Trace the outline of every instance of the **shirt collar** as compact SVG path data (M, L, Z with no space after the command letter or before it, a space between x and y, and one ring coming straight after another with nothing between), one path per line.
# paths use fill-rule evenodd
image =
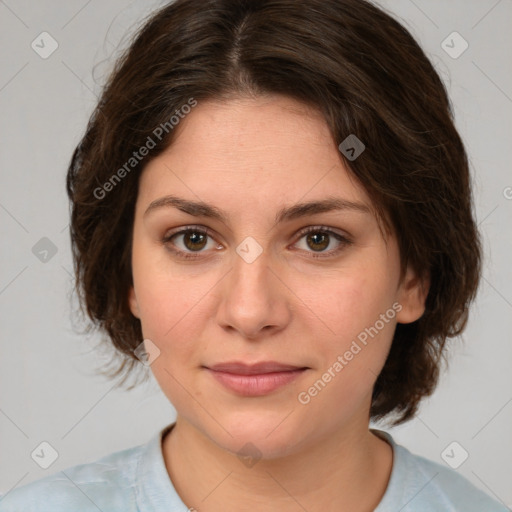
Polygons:
M162 448L162 440L176 424L172 423L154 435L144 447L137 465L135 486L137 506L140 512L167 512L171 510L178 512L189 512L189 510L180 498L173 485L166 468ZM400 473L399 469L403 464L403 455L391 436L386 432L375 429L370 429L373 433L390 444L393 451L393 461L391 474L386 491L375 511L376 512L387 510L392 500L396 498L395 493L400 487Z
M389 433L375 429L370 429L376 436L384 440L391 446L393 455L391 474L384 494L374 512L383 512L396 509L396 503L404 503L404 493L405 485L403 471L405 461L403 448L397 444Z
M166 468L162 450L162 441L166 434L174 427L175 423L172 423L164 428L151 438L150 440L144 447L137 465L135 487L137 507L140 512L167 512L171 510L178 512L186 512L189 510L180 498L173 485Z

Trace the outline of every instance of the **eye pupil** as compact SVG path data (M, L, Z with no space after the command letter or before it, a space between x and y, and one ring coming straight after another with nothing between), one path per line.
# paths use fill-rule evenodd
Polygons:
M184 243L188 249L193 250L202 249L204 246L204 242L206 240L206 236L202 233L196 232L197 231L192 231L184 235ZM189 239L191 242L192 246L187 242ZM202 241L203 244L201 245ZM199 247L196 246L199 245Z
M308 244L312 241L316 245L320 244L321 245L320 250L325 249L329 244L329 236L325 233L320 232L316 232L316 233L308 235L307 239L308 243Z

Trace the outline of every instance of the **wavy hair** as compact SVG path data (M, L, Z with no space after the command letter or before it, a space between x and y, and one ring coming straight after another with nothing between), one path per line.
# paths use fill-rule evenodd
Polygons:
M386 363L375 384L370 414L374 420L393 414L395 425L413 417L422 398L432 393L437 383L447 338L461 334L467 322L469 304L475 297L480 276L481 246L474 216L467 154L456 128L447 92L436 70L408 30L383 10L364 0L177 0L150 14L117 61L68 167L66 186L71 205L70 230L75 276L81 309L114 346L115 369L106 373L112 378L122 376L122 385L138 363L133 351L142 341L141 323L129 310L128 294L131 283L131 244L138 179L144 165L173 143L173 130L163 133L143 160L135 162L108 194L98 193L146 142L157 127L162 126L193 97L197 101L281 93L321 110L337 145L350 134L356 134L368 148L357 160L344 162L371 197L379 216L397 235L403 269L410 263L420 276L431 276L424 316L410 324L398 324Z

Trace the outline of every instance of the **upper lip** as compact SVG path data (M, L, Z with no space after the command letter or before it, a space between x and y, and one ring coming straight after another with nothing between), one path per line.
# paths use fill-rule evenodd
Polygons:
M273 361L266 361L250 364L238 361L231 361L216 364L208 367L210 370L228 373L244 375L251 375L290 371L307 368L294 365L286 364Z

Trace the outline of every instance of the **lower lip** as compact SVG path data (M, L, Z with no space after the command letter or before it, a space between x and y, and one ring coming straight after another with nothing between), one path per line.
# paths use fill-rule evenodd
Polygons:
M208 369L214 378L230 390L244 396L261 396L272 392L290 383L300 376L306 369L301 369L290 371L276 372L263 374L247 375L234 374Z

